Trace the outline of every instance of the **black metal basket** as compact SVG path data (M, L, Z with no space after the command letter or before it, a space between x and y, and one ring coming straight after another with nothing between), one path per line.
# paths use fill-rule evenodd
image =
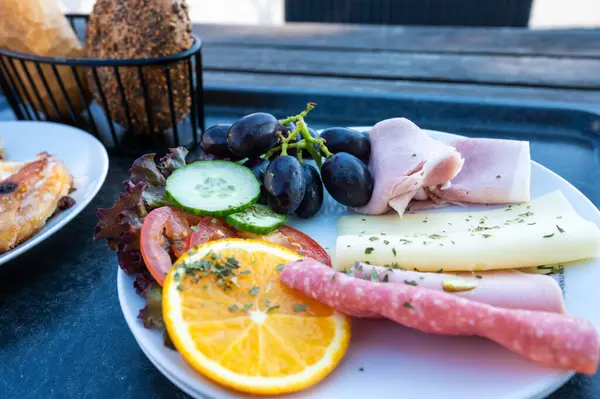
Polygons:
M204 97L202 75L201 41L194 34L191 49L170 56L148 59L114 60L104 59L44 57L8 51L0 48L0 84L18 120L54 121L79 127L92 133L110 150L121 153L137 153L150 150L162 151L166 148L181 145L192 148L197 146L200 133L204 130ZM66 16L82 41L88 16L76 14ZM156 109L156 88L147 76L159 77L164 87L165 97L160 96L165 109ZM133 85L139 95L133 96L129 90L124 89L131 79L138 79ZM115 90L107 92L107 80Z

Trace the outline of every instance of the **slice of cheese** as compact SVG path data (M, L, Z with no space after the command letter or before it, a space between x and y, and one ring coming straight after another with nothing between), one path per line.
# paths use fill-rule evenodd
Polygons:
M405 213L402 218L396 213L377 216L368 216L356 214L343 216L338 219L337 225L338 235L369 234L377 234L381 233L407 235L434 233L441 234L475 229L479 226L503 226L507 223L511 224L544 222L546 218L564 217L577 214L560 191L555 191L530 202L491 210L467 210L456 212L443 212L435 211L415 213Z
M339 222L339 231L343 234L338 237L336 247L335 267L339 269L350 267L358 260L376 265L397 265L411 270L415 268L420 271L467 271L518 268L568 262L597 256L600 251L600 229L593 223L585 220L578 215L559 191L525 204L497 210L478 212L448 212L406 215L401 221L397 216L346 216Z

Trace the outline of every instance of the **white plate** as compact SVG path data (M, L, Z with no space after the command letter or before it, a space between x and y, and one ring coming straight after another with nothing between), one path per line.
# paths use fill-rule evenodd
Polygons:
M352 338L347 354L333 373L311 389L287 396L291 398L309 397L330 398L362 398L375 395L378 399L405 397L413 399L428 398L537 398L544 397L565 383L574 373L547 368L527 360L489 341L473 337L453 337L430 335L409 329L389 321L353 319ZM149 358L165 376L187 393L195 397L238 398L245 395L225 389L203 377L188 366L178 353L164 347L161 334L144 328L136 316L145 303L133 290L133 279L118 270L118 291L120 303L126 320L136 340ZM565 301L569 314L585 318L600 328L600 314L591 304L600 302L600 294L596 286L600 278L600 261L594 258L564 271ZM532 197L535 198L558 189L563 193L581 216L600 225L600 212L587 198L564 179L533 161L532 166ZM325 247L335 248L336 231L335 220L346 211L330 198L326 198L324 209L317 217L309 220L293 220L289 223L313 237ZM452 137L447 133L429 132L432 136L441 139Z
M0 141L6 152L6 158L10 161L30 161L39 153L45 151L53 155L63 162L73 177L76 190L71 195L76 202L73 207L51 218L39 232L28 240L12 250L0 255L0 265L25 252L49 237L65 225L84 209L87 204L93 199L105 180L108 170L108 156L105 149L99 141L90 134L79 129L65 125L45 122L0 122Z

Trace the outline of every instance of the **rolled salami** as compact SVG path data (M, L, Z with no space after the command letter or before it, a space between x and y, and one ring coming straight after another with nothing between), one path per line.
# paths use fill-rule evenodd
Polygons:
M282 283L346 314L358 317L380 315L401 324L424 332L445 335L473 335L487 338L531 360L550 367L575 371L591 375L596 372L599 360L600 340L598 333L592 324L585 320L556 313L500 308L474 301L448 293L410 285L369 281L346 275L311 259L306 258L286 266L280 277Z

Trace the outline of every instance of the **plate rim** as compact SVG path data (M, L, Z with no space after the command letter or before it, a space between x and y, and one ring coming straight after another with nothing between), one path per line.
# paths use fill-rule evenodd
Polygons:
M33 125L37 127L49 124L53 125L57 128L72 132L75 134L85 135L87 140L99 149L99 158L102 162L102 167L95 185L91 185L88 191L90 194L82 200L76 202L75 206L59 215L61 218L56 224L46 229L47 224L33 236L13 249L0 255L0 266L7 263L26 252L32 249L53 235L64 227L83 211L96 196L100 190L106 179L109 168L109 158L106 149L99 140L90 133L78 128L72 126L54 122L30 121L0 121L0 128L6 125Z
M124 290L129 289L130 291L134 287L127 287L127 276L123 270L117 265L117 292L121 309L127 324L138 345L142 351L150 361L158 370L162 374L176 386L192 396L205 399L206 398L212 398L204 392L198 392L194 391L190 394L191 387L186 384L174 375L161 366L159 367L156 363L160 364L159 360L149 354L149 349L144 346L136 334L136 330L132 324L140 321L136 317L132 320L127 318L125 311L125 294ZM556 370L557 372L551 379L550 383L542 381L517 392L501 397L509 399L522 398L537 399L546 397L561 387L575 375L576 371L570 371ZM532 164L539 166L553 177L568 185L580 200L592 206L595 212L600 216L600 211L596 205L576 187L564 178L547 167L531 159ZM451 133L434 130L422 129L424 132L437 134L450 135L459 138L468 138L468 137ZM350 129L362 130L372 128L369 126L354 126ZM250 397L250 396L239 393L239 397Z

